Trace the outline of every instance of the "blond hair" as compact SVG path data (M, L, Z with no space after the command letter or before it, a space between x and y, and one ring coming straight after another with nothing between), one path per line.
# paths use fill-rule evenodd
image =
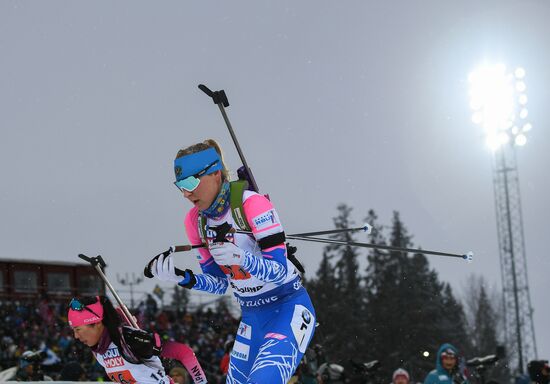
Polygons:
M222 164L222 171L221 169L222 176L222 180L229 180L229 173L228 169L225 164L224 159L221 148L217 142L213 139L206 139L204 141L179 150L176 156L176 159L190 154L199 152L210 148L214 148L220 157Z

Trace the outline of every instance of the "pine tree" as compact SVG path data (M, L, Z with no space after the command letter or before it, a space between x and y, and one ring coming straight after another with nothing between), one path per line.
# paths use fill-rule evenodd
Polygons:
M338 332L338 326L333 320L337 318L341 311L339 303L339 296L336 290L336 282L337 280L334 267L331 262L332 257L324 250L323 256L316 278L308 280L307 288L314 306L319 326L316 330L314 344L318 343L332 348L332 344L337 345L339 340L335 340Z
M443 334L447 336L447 341L459 348L460 352L463 356L468 356L472 348L471 345L471 341L467 332L467 322L462 304L454 297L451 286L445 282L441 298L444 308L443 317L441 322Z
M365 280L366 284L366 295L367 307L366 322L368 327L366 338L368 351L367 355L367 359L373 359L384 360L382 355L386 350L386 338L391 336L391 331L384 319L391 316L391 310L387 304L390 297L396 293L392 290L395 286L396 276L396 272L391 266L391 257L388 252L377 249L370 249L368 256L368 263ZM374 211L369 210L366 220L373 227L369 237L369 242L373 244L385 245L386 243L383 234L383 227L377 224L378 217Z
M409 371L416 381L421 381L434 366L433 358L427 359L422 356L422 351L429 351L433 357L442 343L455 340L457 334L464 334L464 317L461 306L456 302L449 287L439 281L437 273L430 269L426 257L421 254L410 255L397 251L384 252L374 251L369 254L369 266L367 270L367 293L368 323L372 330L370 334L371 349L379 355L371 357L385 361L380 372L388 378L396 367L403 367ZM413 247L412 239L397 212L394 212L389 240L390 245L398 247ZM451 325L448 321L451 317L454 321Z
M366 278L367 286L367 303L368 313L367 317L370 330L368 339L370 343L369 348L372 354L369 358L384 360L383 370L386 375L390 375L392 368L401 365L403 344L407 326L403 317L406 298L402 295L407 293L401 282L404 276L404 268L406 268L406 256L402 252L390 251L383 251L375 249L370 252ZM393 246L408 246L408 237L405 229L399 218L398 214L394 213L389 243ZM382 237L380 232L371 234L371 242L381 244ZM367 219L372 222L376 218L374 212L369 212Z
M353 247L336 245L330 245L325 248L322 261L317 274L317 279L309 283L308 288L315 306L319 325L317 330L318 336L316 340L324 345L332 361L338 361L349 356L349 351L356 347L361 335L361 329L364 325L364 297L357 259L359 255ZM334 219L335 228L340 229L350 228L353 223L350 217L352 209L343 204L338 206L338 214ZM332 235L331 238L344 241L354 241L352 234L348 232Z
M471 276L468 280L468 284L464 301L467 309L467 318L469 325L469 338L472 342L472 346L470 352L470 357L480 357L497 353L497 346L502 345L499 331L502 320L499 310L498 312L500 295L495 292L489 293L486 280L482 277ZM503 360L496 366L488 370L486 379L492 378L500 382L509 381L510 373L506 365L507 361Z
M361 282L358 260L359 255L355 247L347 246L342 246L334 250L336 261L335 263L337 276L336 290L339 295L339 302L344 310L340 318L342 327L341 334L341 341L342 345L340 356L344 354L349 355L349 351L355 350L360 342L364 332L365 314L365 301L364 292ZM350 217L352 209L343 204L338 207L339 214L334 220L335 227L341 229L351 228L354 224ZM355 241L351 232L345 232L338 235L334 235L333 238L344 241L349 242Z
M475 314L472 332L472 339L474 343L475 350L474 354L478 355L491 354L495 352L498 344L496 329L496 323L497 317L489 300L484 286L482 285L479 293L477 309Z
M467 319L469 326L469 333L472 344L471 354L475 356L481 356L490 354L494 354L499 343L499 338L498 331L500 318L498 310L498 302L499 296L494 294L489 295L487 288L487 282L482 276L472 276L468 280L466 293L464 300L467 311Z
M378 376L388 378L397 367L408 369L415 381L422 381L427 373L434 368L434 357L441 343L452 342L460 349L468 349L465 318L461 303L456 300L449 285L441 282L423 254L410 255L404 252L370 249L368 253L368 265L363 278L358 270L358 251L352 247L330 245L325 248L317 277L309 281L308 288L314 302L320 326L316 332L316 342L323 344L331 361L346 365L350 358L359 361L379 360L383 363ZM366 218L373 228L369 236L369 243L409 248L413 246L412 239L398 213L394 212L387 239L374 211L370 210ZM338 208L338 215L334 220L336 228L348 228L352 226L351 208L341 204ZM353 241L353 237L348 231L333 237L340 240ZM424 351L430 352L431 356L428 360L422 356Z
M401 363L417 381L422 381L427 373L434 368L433 357L441 344L447 340L441 323L446 309L441 299L441 292L444 286L439 280L437 273L430 268L428 261L423 254L415 254L406 260L406 272L400 286L407 291L402 314L408 323L408 329L402 347L403 354ZM432 353L430 358L422 357L425 351Z

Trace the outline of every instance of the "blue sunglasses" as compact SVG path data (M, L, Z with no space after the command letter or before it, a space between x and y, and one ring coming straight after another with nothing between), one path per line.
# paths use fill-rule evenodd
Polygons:
M181 180L174 182L174 183L182 193L183 191L192 192L197 188L200 183L200 177L206 174L210 168L211 168L219 162L219 160L216 160L210 164L205 168L199 172L193 175L187 177Z
M73 298L70 302L69 304L69 308L73 310L80 311L86 310L90 312L99 318L101 317L92 310L78 300L77 298Z

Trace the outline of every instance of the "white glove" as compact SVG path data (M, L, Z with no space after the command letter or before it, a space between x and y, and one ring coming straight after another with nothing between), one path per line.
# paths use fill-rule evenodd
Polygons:
M215 242L209 244L209 249L210 253L218 265L229 266L235 265L242 266L244 262L246 256L245 251L238 247L234 244L230 242Z
M162 281L170 281L178 283L185 278L182 276L176 275L174 263L172 255L167 255L161 254L158 258L154 260L152 265L151 270L152 275Z

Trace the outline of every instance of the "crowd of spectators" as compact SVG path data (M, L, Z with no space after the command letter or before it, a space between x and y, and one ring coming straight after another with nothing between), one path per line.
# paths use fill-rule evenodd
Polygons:
M20 365L21 357L24 352L50 349L60 360L51 366L52 370L61 369L64 363L77 360L83 364L90 367L90 373L93 369L94 360L90 350L74 340L72 333L66 322L66 303L54 302L44 298L38 302L34 301L0 301L0 350L0 370Z
M67 302L44 299L37 301L16 301L0 300L0 364L0 371L15 366L21 366L21 357L25 351L45 350L58 358L54 364L43 366L44 374L59 380L62 368L71 362L78 362L84 371L84 377L89 381L108 381L104 374L103 368L97 364L89 348L75 340L67 323ZM198 308L193 311L182 310L176 311L165 309L158 309L155 301L150 297L133 312L143 328L156 331L164 339L185 343L192 347L211 383L222 382L223 374L220 368L220 363L226 352L227 343L231 341L239 322L222 303L215 308Z
M38 301L33 300L21 301L0 300L0 371L18 366L17 377L18 381L29 381L32 375L37 373L24 357L36 351L43 351L39 373L50 377L55 380L88 381L109 381L103 369L96 361L90 349L75 339L67 322L67 302L45 298ZM239 321L221 300L214 308L197 307L193 310L170 308L159 308L155 300L149 295L133 312L141 327L156 332L165 340L171 340L187 344L193 349L210 383L224 383L228 364L228 356ZM290 383L312 384L382 382L368 379L369 374L363 365L358 365L362 371L357 371L359 380L352 379L353 372L344 373L344 368L337 364L327 364L321 345L312 345ZM438 353L435 369L425 378L425 384L438 384L442 377L449 376L447 381L468 384L466 377L458 369L458 351L451 345L443 344ZM547 360L529 362L531 381L541 384L549 384L550 371ZM183 369L176 364L167 367L167 371L177 379L176 383L187 384L192 382ZM405 370L399 369L394 372L392 384L409 384L409 375ZM529 383L529 375L524 382Z

